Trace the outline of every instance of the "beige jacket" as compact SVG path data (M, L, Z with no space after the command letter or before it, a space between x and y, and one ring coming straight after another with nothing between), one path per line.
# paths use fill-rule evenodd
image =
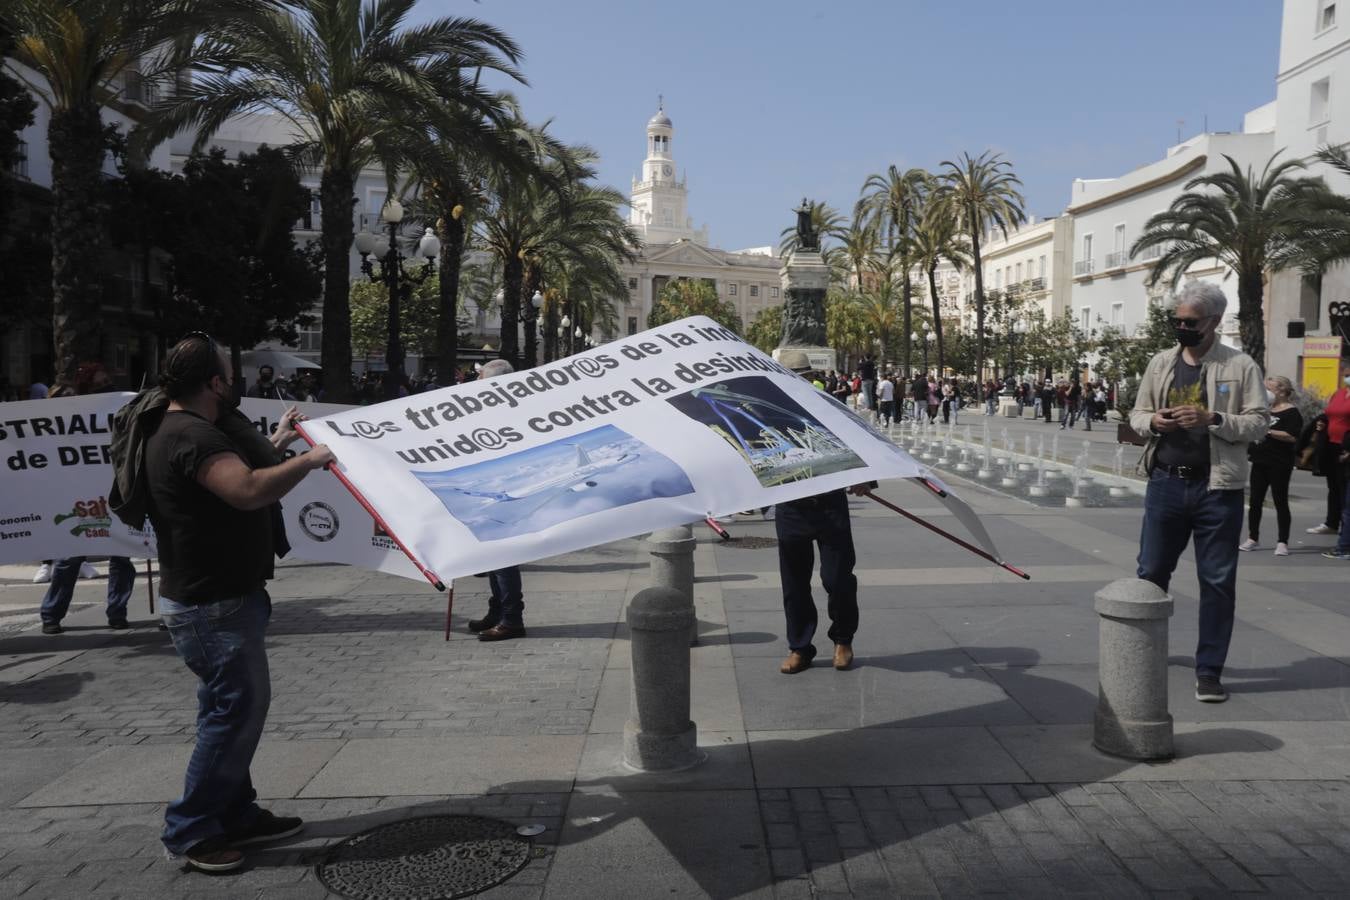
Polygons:
M1208 427L1211 467L1210 490L1241 490L1246 487L1249 469L1247 444L1263 440L1270 424L1262 372L1252 358L1217 341L1200 361L1209 409L1222 417L1219 423ZM1151 429L1151 420L1156 410L1167 407L1167 396L1173 380L1176 361L1181 349L1178 345L1154 355L1142 376L1135 404L1130 416L1131 428L1149 438L1138 466L1142 472L1150 471L1159 436Z

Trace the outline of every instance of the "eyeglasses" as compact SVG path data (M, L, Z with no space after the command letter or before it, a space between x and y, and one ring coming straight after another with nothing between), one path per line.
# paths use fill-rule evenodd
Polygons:
M1201 323L1207 321L1208 317L1188 318L1171 317L1170 321L1173 327L1184 327L1191 330L1197 329Z

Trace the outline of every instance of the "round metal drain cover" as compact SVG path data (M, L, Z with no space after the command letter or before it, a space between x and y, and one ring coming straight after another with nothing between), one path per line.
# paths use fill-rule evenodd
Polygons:
M752 536L733 537L730 541L724 542L723 546L731 548L748 549L764 549L776 547L779 544L775 538Z
M500 820L468 815L418 817L375 827L334 845L316 867L318 879L331 891L351 900L451 900L475 894L507 880L525 866L532 855L532 843L516 835L516 826Z

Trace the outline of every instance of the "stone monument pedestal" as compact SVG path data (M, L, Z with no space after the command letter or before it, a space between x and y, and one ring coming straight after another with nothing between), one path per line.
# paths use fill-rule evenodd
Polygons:
M817 248L804 246L793 253L779 272L785 300L783 314L783 334L779 345L771 355L779 362L788 351L805 353L812 368L821 371L838 370L838 360L834 350L825 345L825 323L824 300L830 281L830 270Z

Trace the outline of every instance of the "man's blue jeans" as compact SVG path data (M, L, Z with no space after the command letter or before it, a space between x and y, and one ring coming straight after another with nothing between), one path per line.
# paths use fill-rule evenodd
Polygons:
M1236 575L1243 518L1243 490L1209 490L1207 479L1185 480L1155 469L1147 485L1137 573L1139 578L1152 582L1166 591L1178 560L1188 541L1193 538L1199 586L1199 637L1195 654L1197 675L1221 676L1228 651L1234 622Z
M73 597L73 593L85 556L52 560L51 581L41 604L40 616L43 624L59 624L66 615ZM127 609L135 578L135 570L127 557L110 557L106 612L108 623L125 622L127 618Z
M489 581L491 593L490 604L490 611L499 611L499 622L508 627L523 627L523 596L521 575L519 567L513 566L489 572Z
M180 854L206 839L246 829L260 812L249 771L264 725L271 697L269 668L264 647L264 635L271 613L271 600L265 589L260 588L245 595L197 605L182 604L165 597L160 598L162 615L178 654L198 679L197 740L187 768L183 796L168 805L161 841L171 853Z

